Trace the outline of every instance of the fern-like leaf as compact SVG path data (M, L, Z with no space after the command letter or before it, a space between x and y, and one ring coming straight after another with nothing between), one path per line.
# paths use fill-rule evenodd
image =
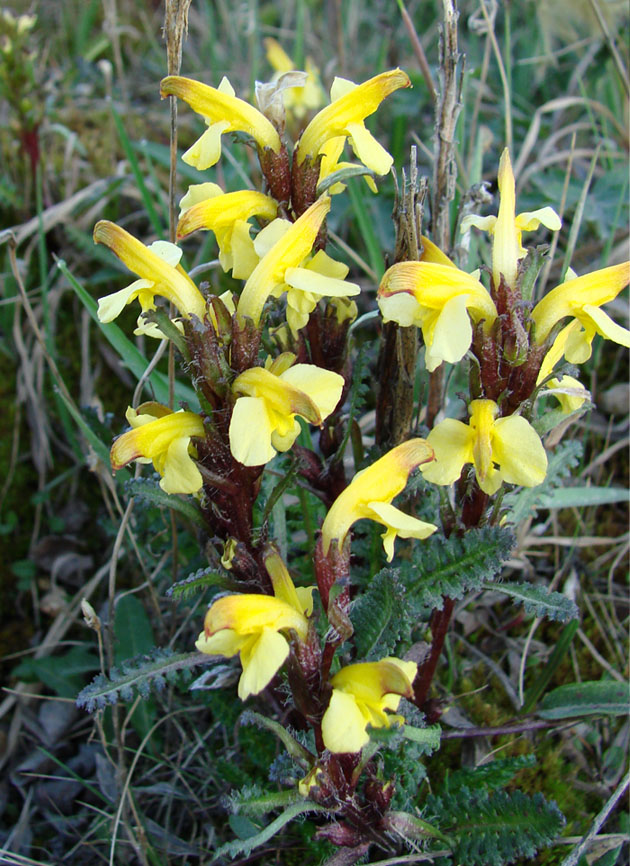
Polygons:
M386 568L376 574L371 580L368 588L354 603L349 614L354 628L357 657L368 660L378 659L391 654L400 638L409 616L408 608L405 604L405 590L395 570Z
M207 528L198 505L193 500L164 492L155 478L136 478L128 481L125 487L129 496L139 498L157 506L169 508L177 512L201 528Z
M168 648L157 648L149 654L125 660L119 668L115 667L111 669L109 677L100 674L78 694L76 701L77 706L90 713L105 709L107 705L115 703L120 700L129 701L133 699L136 693L145 698L149 697L152 689L159 691L169 682L173 681L180 672L208 662L208 656L201 653L184 653L176 655Z
M552 620L563 622L579 618L579 611L576 604L566 596L557 592L551 592L544 586L525 583L510 583L496 584L484 584L485 588L499 591L508 595L516 602L524 603L526 614L538 617L546 617Z
M520 858L532 859L540 849L548 845L564 827L565 820L555 803L546 801L540 792L530 797L519 791L510 792L502 791L489 792L485 789L475 790L462 786L456 793L428 797L424 817L436 822L442 831L454 837L456 841L453 851L455 861L470 866L506 866Z
M452 536L448 539L435 535L415 546L413 563L402 565L401 576L407 591L407 597L415 606L441 610L444 597L460 599L468 592L478 590L499 573L503 564L508 558L515 544L514 536L510 531L499 527L486 527L479 529L469 529L463 537Z
M471 769L460 769L449 775L445 781L443 788L444 792L452 794L464 787L476 790L483 788L489 791L505 787L522 769L531 767L535 765L536 759L534 755L523 755L515 757L495 760Z
M229 580L229 578L215 571L210 567L202 568L185 578L171 585L166 591L166 596L178 599L185 599L197 593L210 586L217 586L222 589L231 590L237 590L237 584Z

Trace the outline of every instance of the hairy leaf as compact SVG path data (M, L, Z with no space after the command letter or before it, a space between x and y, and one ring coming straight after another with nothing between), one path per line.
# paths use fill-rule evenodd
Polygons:
M463 787L467 787L473 790L483 788L490 791L502 788L512 781L512 780L520 770L536 765L536 759L534 755L524 755L516 757L494 760L472 769L461 769L452 773L446 778L443 788L444 792L452 794Z
M579 612L576 603L561 593L549 591L547 587L525 583L508 583L504 584L494 583L492 584L484 584L484 588L500 591L508 595L516 602L524 603L526 614L538 617L546 617L550 619L565 622L579 617Z
M284 812L257 834L246 839L238 840L224 845L215 853L215 859L222 857L234 857L241 854L247 857L254 849L269 840L287 824L299 815L311 812L324 812L329 811L324 807L318 805L311 801L300 798L300 801L289 805Z
M489 792L485 789L474 790L462 785L454 794L430 795L427 799L424 817L437 822L442 831L454 837L456 841L453 851L455 861L470 866L506 866L522 857L531 860L539 849L549 844L563 828L565 820L555 803L548 801L538 792L532 798L519 791L509 793L504 791Z
M206 567L198 570L187 577L171 585L166 591L166 596L178 599L186 598L195 594L210 586L217 586L223 589L237 589L237 584L233 582L227 577L217 572L210 567Z
M178 512L195 524L202 528L206 528L203 517L197 504L193 500L177 495L169 494L162 490L156 478L138 478L127 481L125 488L129 496L140 498L159 507L166 507Z
M201 653L185 653L174 655L170 649L157 648L149 654L125 661L118 667L111 668L109 677L100 674L78 694L76 701L78 707L92 713L120 700L129 702L137 693L144 698L149 696L152 688L159 691L181 671L186 671L192 667L208 663L208 657Z
M462 598L467 592L479 589L499 573L515 544L514 536L510 531L499 527L486 527L479 529L471 529L462 537L452 536L448 539L435 535L415 546L413 562L401 566L401 575L407 591L407 597L415 606L442 609L443 597Z
M357 654L360 659L373 660L392 654L409 617L409 611L405 604L405 590L395 570L387 568L374 575L367 589L352 605L350 616L354 629Z

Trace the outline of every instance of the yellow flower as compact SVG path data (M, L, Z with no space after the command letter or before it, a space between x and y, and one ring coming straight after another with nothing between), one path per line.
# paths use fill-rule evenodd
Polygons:
M128 287L99 300L98 316L100 321L109 322L116 318L128 303L138 298L143 312L155 309L154 295L164 296L176 306L182 316L195 315L203 320L206 308L205 300L193 282L178 264L181 252L176 246L167 242L157 242L147 247L123 229L111 222L102 220L97 223L94 230L94 241L110 248L130 270L136 273L140 278Z
M318 296L344 296L358 294L361 290L356 284L346 283L334 276L329 276L331 259L315 255L308 265L303 264L311 252L321 226L330 207L330 197L324 195L312 205L293 224L283 220L275 220L259 233L254 243L257 254L261 256L260 261L246 282L238 302L237 313L240 323L250 317L257 326L265 303L271 294L277 297L285 291L305 292ZM298 294L293 294L290 306L298 313L304 312L294 300ZM322 272L317 273L316 262ZM345 266L334 263L339 269Z
M278 133L273 125L263 114L243 100L236 97L234 90L225 76L217 89L194 80L178 76L168 76L162 80L160 88L161 96L173 95L181 98L206 120L208 129L182 157L183 161L202 171L216 164L221 154L221 136L226 132L240 131L245 133L255 140L260 149L270 148L276 155L281 150L281 143Z
M205 438L205 432L203 422L199 415L188 411L173 412L161 404L150 402L139 405L137 410L129 407L125 415L132 429L118 437L111 448L110 459L114 470L120 469L133 460L145 463L152 462L157 472L162 476L160 486L166 492L172 494L179 493L194 494L202 487L202 477L193 459L196 454L190 438Z
M405 487L410 473L420 465L434 459L431 447L422 439L416 438L398 445L370 466L356 474L346 489L340 494L331 507L322 525L322 539L324 556L328 554L331 543L336 540L340 550L349 530L357 520L365 518L373 520L385 526L386 530L382 537L388 561L392 561L395 537L424 539L433 533L437 527L404 513L392 505L392 501Z
M544 480L547 468L547 457L539 436L526 419L515 415L498 418L498 406L494 401L485 399L472 400L469 409L471 418L468 425L454 419L446 419L434 427L426 440L435 452L435 462L421 468L424 478L439 485L448 485L459 479L465 463L474 463L478 484L484 492L491 495L497 491L503 481L527 487L536 486Z
M266 564L274 585L275 596L249 594L224 596L213 603L205 617L204 628L195 644L199 651L208 654L229 657L239 654L243 672L239 682L238 695L242 700L263 690L273 678L288 656L290 649L288 640L282 632L295 632L300 640L306 640L308 628L308 617L312 612L312 588L295 588L284 564L276 553L266 557Z
M561 219L551 207L545 207L532 212L523 212L517 216L515 212L515 182L508 149L505 148L500 159L498 177L500 200L498 216L481 217L471 214L462 220L461 230L466 231L471 225L484 230L493 236L492 253L493 278L495 286L499 286L502 274L506 285L511 287L515 285L518 269L518 261L527 254L521 243L522 231L534 231L541 224L553 231L561 229Z
M545 341L556 323L569 316L574 317L581 327L576 326L569 332L563 329L564 353L569 363L582 363L590 358L592 341L596 333L626 347L630 347L630 332L613 321L600 307L615 298L630 281L630 261L565 281L544 296L530 314L535 324L535 339L538 346Z
M345 136L337 136L328 140L320 150L321 158L320 169L317 186L319 188L323 181L331 175L343 169L354 167L352 163L340 160L345 144ZM327 191L329 195L339 194L345 190L346 184L339 180L328 187ZM373 193L377 193L378 189L371 175L364 175L365 182Z
M322 734L325 746L333 753L357 753L369 742L369 736L366 729L368 725L377 728L389 727L394 722L403 725L404 719L398 715L387 715L386 710L397 711L401 696L409 698L413 696L412 684L417 672L417 663L410 661L405 661L389 656L377 662L364 662L343 667L331 680L333 690L329 705L322 719Z
M200 229L213 230L219 247L219 260L224 271L232 270L235 279L248 279L258 261L250 235L251 226L247 221L255 215L266 221L274 219L277 213L277 203L273 198L256 191L248 190L226 193L215 183L206 183L191 186L180 203L180 217L177 228L178 240Z
M428 370L433 371L444 361L454 363L460 360L469 349L472 339L471 317L474 323L484 319L487 328L496 320L497 312L489 293L474 275L468 274L452 265L428 259L437 257L432 244L426 260L402 262L392 266L385 272L378 291L378 302L384 321L394 321L405 328L414 325L421 327L426 348L425 362Z
M385 98L397 89L410 86L409 78L402 70L397 69L375 76L359 86L343 78L335 78L331 90L331 103L319 112L307 126L297 145L297 161L300 166L306 158L313 162L322 151L323 146L331 139L338 137L349 138L355 155L367 167L379 175L387 174L394 159L376 140L366 128L364 122L365 118L374 113Z
M287 352L279 356L267 369L259 367L249 369L237 377L232 386L235 394L239 395L234 407L229 430L230 449L235 459L247 466L261 465L272 459L278 451L288 451L301 431L296 414L318 427L335 408L343 391L344 379L339 374L308 364L294 364L295 355Z
M297 86L285 89L283 93L285 108L293 113L295 117L299 119L303 117L310 111L318 108L324 102L324 96L317 68L308 57L306 63L306 77L305 84L301 87ZM267 60L277 73L274 77L274 81L285 74L296 69L295 65L291 59L276 40L272 38L266 38L265 43Z
M551 349L546 354L541 366L537 380L537 386L544 382L544 388L555 396L560 402L562 411L568 414L578 410L591 395L578 380L565 374L559 378L548 378L556 365L561 359L564 354L567 342L570 337L580 326L578 320L574 320L559 333Z

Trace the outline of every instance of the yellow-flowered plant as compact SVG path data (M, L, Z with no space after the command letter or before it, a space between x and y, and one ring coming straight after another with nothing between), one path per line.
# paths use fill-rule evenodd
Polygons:
M98 222L94 230L94 242L103 244L112 250L130 270L141 278L122 290L99 299L98 315L101 322L110 322L120 314L126 305L137 299L144 313L155 308L154 298L158 294L172 302L182 316L187 317L194 315L201 319L205 315L206 302L194 283L179 265L181 253L176 246L167 242L159 242L147 247L122 228L111 222L103 220Z
M288 635L295 634L298 640L305 641L308 629L308 618L313 610L312 587L296 589L281 558L275 552L267 555L265 565L273 583L274 595L245 594L223 596L213 603L205 616L204 627L195 645L201 653L230 657L239 654L243 671L238 684L238 694L242 701L262 691L271 681L285 661L290 651Z
M435 453L435 462L421 466L425 479L440 485L450 485L459 478L465 465L473 462L479 487L487 494L494 494L499 488L503 481L528 487L536 486L544 480L547 469L547 457L539 436L529 422L521 416L498 417L499 408L493 400L477 399L470 403L470 422L466 424L455 419L445 419L430 431L427 441Z
M376 111L382 101L397 89L410 86L409 78L402 70L396 69L378 75L359 85L342 78L335 78L331 90L331 103L317 114L304 130L297 147L297 160L300 165L308 158L311 162L317 159L326 143L335 138L348 139L356 156L368 168L381 176L390 170L393 160L390 154L382 147L365 127L364 119Z
M249 317L257 326L265 303L270 295L277 297L286 292L292 293L291 307L301 316L293 322L302 321L303 310L294 299L302 292L319 297L325 295L357 295L360 290L356 284L346 283L337 277L326 274L326 269L331 270L329 257L318 259L316 255L307 261L330 206L330 198L324 195L312 205L293 223L289 224L281 220L273 222L259 234L253 246L263 254L259 262L249 277L243 289L237 308L237 315L242 322ZM321 270L318 274L316 266L321 263Z
M278 451L286 451L291 448L300 432L298 416L317 426L334 410L341 396L345 380L339 374L308 364L295 364L295 354L283 353L265 368L257 367L245 371L234 380L232 390L238 397L234 406L229 431L230 447L234 458L247 467L261 465L272 459Z
M590 358L592 341L596 333L625 347L630 347L630 332L612 320L600 307L615 298L630 281L630 261L602 269L564 282L545 295L533 309L531 316L535 326L535 341L540 345L545 341L557 323L568 317L573 317L580 325L562 335L565 356L570 363L582 363Z
M338 671L331 679L332 693L330 701L322 720L322 734L325 747L334 753L357 753L369 742L368 725L374 728L390 727L392 723L403 724L404 720L401 715L392 715L387 711L396 712L402 696L409 698L413 695L412 684L417 672L417 664L412 661L404 661L397 658L388 657L376 662L365 662L349 665Z
M568 324L558 335L552 347L544 358L539 373L536 384L544 386L545 392L552 393L559 400L562 411L568 414L581 408L590 395L581 383L575 378L566 374L559 377L551 377L553 370L563 357L567 341L572 333L580 327L577 319Z
M191 440L205 437L204 425L200 415L187 411L174 412L161 404L150 402L140 405L137 409L127 408L126 417L132 429L124 433L115 440L110 453L111 465L114 470L120 469L135 460L141 463L152 463L161 477L160 486L167 494L193 494L199 491L204 481L194 459L196 452Z
M328 553L331 544L336 543L340 550L350 528L356 521L366 518L382 524L387 529L382 537L388 561L392 561L396 537L424 539L436 531L437 527L404 513L391 504L394 497L401 493L407 483L409 474L419 466L433 459L433 453L428 443L422 439L412 439L394 448L370 466L356 474L348 486L335 501L328 512L322 527L322 539L324 554Z
M180 202L180 216L177 228L177 238L183 238L200 229L214 231L219 249L219 260L224 271L231 271L235 279L247 279L258 262L250 234L251 224L247 221L255 216L266 222L276 217L278 206L274 199L257 191L248 190L226 193L217 184L210 182L191 186Z
M428 370L433 371L444 361L454 363L461 360L470 347L472 339L472 322L484 321L487 327L491 326L497 315L496 307L488 292L475 276L461 271L449 262L425 260L401 262L388 269L384 275L378 291L378 302L384 321L393 321L404 327L416 325L422 329L426 349L425 362Z
M225 76L217 88L180 76L169 76L161 81L160 90L162 97L169 95L181 98L197 113L203 116L209 128L203 134L182 157L183 161L202 171L216 164L221 154L221 136L229 132L240 131L254 139L260 149L270 148L275 154L281 150L281 142L277 131L271 122L259 111L243 100L236 97L235 91Z
M552 208L547 206L531 212L524 212L516 215L516 200L515 183L508 148L503 151L499 164L498 181L500 200L498 215L484 217L469 215L462 220L461 229L466 232L471 225L486 231L492 236L492 270L494 283L498 288L502 276L506 285L512 287L516 282L519 262L527 254L522 245L522 232L536 230L541 224L553 231L558 231L561 227L560 218Z

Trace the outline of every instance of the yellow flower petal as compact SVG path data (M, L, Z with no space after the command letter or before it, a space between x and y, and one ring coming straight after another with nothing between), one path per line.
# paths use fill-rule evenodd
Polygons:
M585 304L582 309L582 317L588 318L593 324L597 333L605 338L625 347L630 349L630 331L617 324L602 310L597 306Z
M281 148L280 138L275 128L265 116L246 102L234 96L232 86L215 88L190 79L178 76L168 76L162 80L160 87L161 96L173 95L183 99L196 112L204 117L212 125L202 138L215 126L211 137L230 131L241 131L251 136L261 148L270 147L277 155ZM207 142L199 155L212 159L212 153L218 158L215 144ZM198 158L192 154L191 159ZM215 163L211 161L206 167ZM220 152L220 141L218 147Z
M274 288L285 283L286 269L298 267L310 252L319 232L321 226L330 208L330 197L324 196L310 206L286 231L261 260L252 273L244 286L237 308L237 314L240 324L244 323L245 318L250 318L257 326L265 303Z
M308 395L317 408L322 420L329 416L337 406L345 384L342 376L332 371L319 368L315 365L307 364L295 364L281 374L280 378L285 382Z
M500 161L498 175L498 182L500 197L499 210L493 232L493 250L492 255L493 277L495 286L499 285L502 274L508 286L513 286L516 282L519 254L521 248L519 234L516 225L515 202L515 182L508 149L504 148Z
M205 431L202 419L194 413L181 411L173 413L165 407L158 407L167 411L159 417L137 415L128 413L128 420L134 425L133 429L123 434L114 441L109 455L113 470L119 469L136 459L143 458L153 461L155 468L163 476L159 485L168 493L195 493L202 487L202 477L189 453L190 437L205 437Z
M205 633L209 636L223 629L231 629L242 635L258 634L264 627L278 631L285 629L294 630L303 640L306 635L308 624L305 616L284 601L275 597L255 594L226 595L216 600L207 612L204 622Z
M460 421L453 419L446 419L434 427L427 438L427 442L433 450L435 455L435 461L424 465L420 467L425 479L439 485L449 485L458 480L465 464L473 461L473 432L469 426Z
M376 174L383 175L388 173L393 163L393 158L385 149L372 135L362 123L348 123L346 127L352 148L358 159L368 168Z
M334 753L357 753L370 741L366 730L367 720L352 695L333 689L329 705L322 719L322 735L325 747Z
M493 457L499 465L503 478L506 482L528 487L536 486L544 480L547 470L547 456L539 436L527 420L519 416L510 416L494 421Z
M205 654L214 655L220 655L226 657L232 657L241 651L244 645L251 640L251 636L242 636L232 629L227 628L219 631L212 635L207 635L203 630L195 643L197 650Z
M155 283L154 294L159 294L170 300L183 316L195 315L203 320L206 306L205 300L191 279L179 268L174 267L123 229L112 222L101 220L96 224L93 235L95 243L101 243L110 248L130 270L134 272L142 279Z
M358 519L374 517L374 506L376 502L388 503L405 488L409 474L417 467L433 458L432 448L422 439L412 439L394 448L370 466L357 474L345 490L337 498L329 510L322 527L323 554L327 555L331 543L336 540L340 550L350 528Z
M388 528L383 535L383 544L389 563L393 558L395 537L425 539L435 532L437 527L406 514L389 503L371 502L367 507L372 513L373 518Z
M330 751L338 753L357 753L369 740L365 726L382 727L388 726L393 722L403 722L400 716L387 716L385 709L397 709L401 694L410 698L413 693L412 684L417 672L416 663L393 658L386 658L376 662L367 662L350 665L343 668L330 680L333 690L331 700L322 720L322 733L325 745Z
M585 306L591 307L599 307L615 298L630 281L630 261L609 267L566 281L551 291L534 307L531 316L535 324L535 338L538 345L544 342L556 323L567 316L571 316L580 319Z
M272 628L263 628L257 640L244 647L240 654L243 671L238 687L239 698L244 701L252 694L257 694L265 688L277 673L289 654L289 644L284 637Z
M230 422L229 433L230 449L232 454L237 461L246 466L256 466L266 464L276 455L276 451L271 442L273 426L264 400L260 398L243 396L236 401Z
M316 158L327 141L332 138L351 135L348 129L349 125L353 127L353 141L360 140L359 149L365 149L365 142L355 125L363 122L365 118L375 112L382 101L398 88L410 86L409 78L400 68L376 76L358 86L337 79L333 85L335 89L331 93L333 101L316 115L306 128L297 145L297 156L298 164L302 164L307 157L312 160ZM382 153L374 151L368 146L368 159L375 155L377 165L382 168L384 164Z
M449 299L433 323L430 334L426 326L422 328L426 346L425 363L428 371L432 373L444 360L448 363L456 363L462 359L470 347L472 340L472 328L467 305L469 296L459 295Z

